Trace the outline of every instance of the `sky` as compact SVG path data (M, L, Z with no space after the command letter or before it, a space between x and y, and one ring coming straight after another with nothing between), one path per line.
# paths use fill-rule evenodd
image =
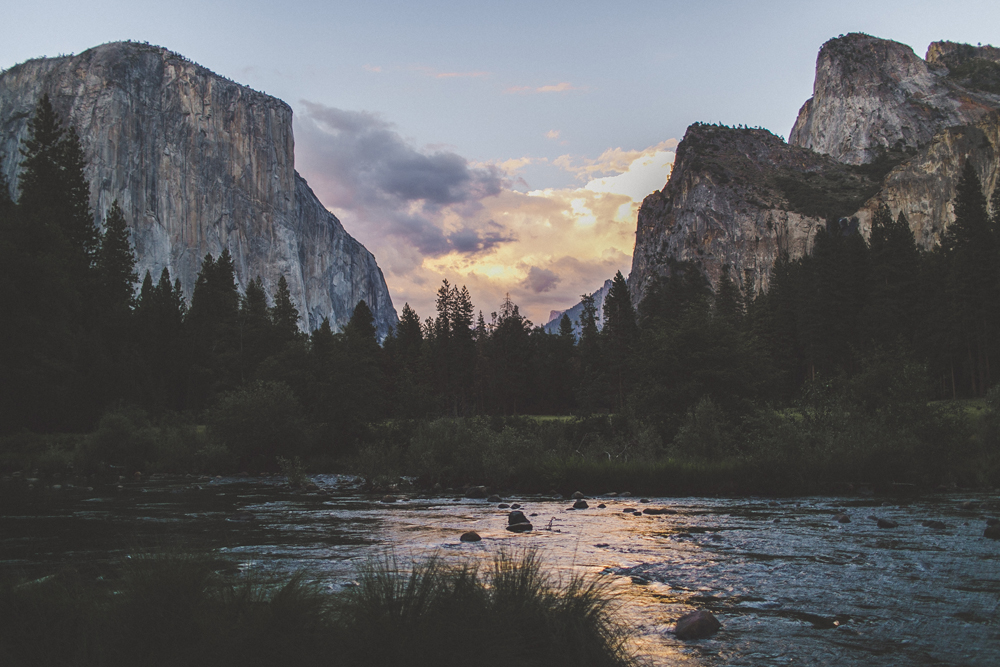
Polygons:
M550 310L568 308L617 272L630 273L637 209L643 197L665 185L676 145L692 122L758 125L786 138L801 105L810 97L817 51L826 40L850 32L864 32L910 45L921 57L932 40L1000 45L1000 2L727 1L591 2L408 2L210 0L158 2L139 0L39 0L5 4L0 13L0 68L32 58L77 53L101 43L129 39L165 46L224 76L284 100L294 108L297 169L351 234L376 255L398 311L406 301L424 318L434 314L434 296L443 279L469 288L476 306L488 318L507 294L536 325L548 322Z

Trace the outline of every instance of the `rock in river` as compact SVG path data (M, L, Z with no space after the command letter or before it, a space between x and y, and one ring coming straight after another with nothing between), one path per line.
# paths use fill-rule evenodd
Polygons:
M459 541L466 542L477 542L482 540L480 535L474 531L469 531L462 534Z
M716 633L721 627L720 622L708 611L700 610L688 614L679 619L675 627L675 634L678 639L686 640L691 639L701 639L706 638Z
M877 527L887 529L897 528L900 525L896 522L891 520L885 519L877 519Z
M534 529L532 525L521 511L516 510L510 512L508 515L508 523L507 530L513 532L528 532Z
M573 508L577 510L586 509L590 506L588 504L585 500L579 499L574 503Z
M839 513L834 515L833 519L839 523L850 523L851 521L850 517L843 513Z
M1000 540L1000 525L993 525L987 527L984 531L984 537L995 540Z

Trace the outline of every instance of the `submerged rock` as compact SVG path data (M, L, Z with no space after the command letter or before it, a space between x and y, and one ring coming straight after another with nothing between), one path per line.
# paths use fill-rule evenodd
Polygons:
M682 617L677 621L674 632L678 639L686 640L693 639L701 639L709 637L717 632L721 627L721 623L710 612L702 610L697 610Z
M525 521L520 523L510 524L506 527L507 530L513 532L518 533L529 532L533 530L533 525L530 523Z

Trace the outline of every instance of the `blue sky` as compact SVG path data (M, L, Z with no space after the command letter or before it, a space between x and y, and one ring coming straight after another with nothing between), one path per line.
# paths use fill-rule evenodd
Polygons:
M990 2L418 2L157 2L98 0L85 3L39 1L4 7L0 41L0 68L34 57L76 53L103 42L130 39L166 46L216 72L287 101L296 113L297 168L350 231L377 254L398 308L407 300L424 316L431 314L433 294L442 277L470 286L476 304L488 314L507 290L537 324L546 321L549 308L565 308L619 269L628 274L638 192L661 188L669 170L671 139L679 141L689 123L701 121L760 126L786 137L802 103L810 96L816 55L823 42L842 33L860 31L909 44L920 55L937 39L1000 45L1000 3ZM416 190L392 169L422 163L445 189ZM362 148L375 136L391 149L393 161L368 154ZM359 182L351 164L366 164L375 181Z

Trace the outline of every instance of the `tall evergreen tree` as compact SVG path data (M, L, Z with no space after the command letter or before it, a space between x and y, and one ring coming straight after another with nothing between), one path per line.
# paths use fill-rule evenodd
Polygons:
M953 337L956 357L960 355L965 384L972 395L983 395L992 382L991 367L998 362L989 358L995 354L1000 306L1000 280L998 276L998 243L987 209L987 203L980 180L971 161L967 161L958 184L954 204L955 220L947 229L942 239L941 251L946 259L948 275L947 285L952 306Z
M283 344L295 340L299 337L299 325L300 313L293 303L286 279L282 275L278 281L277 287L274 297L274 304L271 310L271 320L277 331L278 338Z
M603 335L606 361L615 410L621 411L624 407L626 395L631 390L632 378L632 359L638 336L636 317L628 287L622 273L618 271L612 281L612 285L605 299Z
M130 313L135 304L135 286L138 276L135 271L136 260L126 220L117 200L114 200L106 218L104 229L96 259L96 265L101 296L108 313L114 313L117 318Z

